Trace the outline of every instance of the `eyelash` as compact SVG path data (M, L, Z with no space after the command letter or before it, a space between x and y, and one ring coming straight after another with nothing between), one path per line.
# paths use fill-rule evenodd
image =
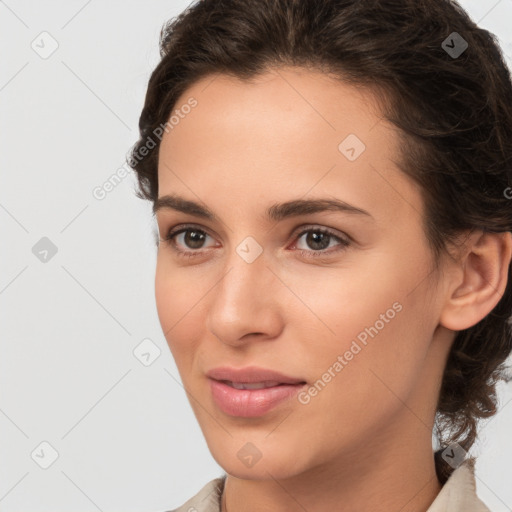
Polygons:
M297 249L301 256L308 258L324 257L333 253L338 253L344 250L350 245L350 241L339 237L331 231L327 229L308 226L296 235L296 239L300 239L305 234L310 232L321 233L329 236L340 242L339 249L334 251L330 250L321 250L315 251L311 250ZM184 251L177 248L174 239L178 235L185 232L193 230L205 235L210 236L207 232L194 226L183 226L177 229L170 229L163 241L169 244L172 249L179 257L190 258L199 256L205 252L204 250Z

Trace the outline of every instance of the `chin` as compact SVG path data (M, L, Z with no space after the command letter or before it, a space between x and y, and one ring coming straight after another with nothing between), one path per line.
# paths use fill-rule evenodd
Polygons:
M224 442L216 442L208 443L212 456L225 472L237 478L249 480L264 480L275 479L284 480L307 470L307 462L297 458L297 448L292 446L285 447L281 445L279 450L271 443L262 446L263 443L250 443L248 436L241 440L234 437Z

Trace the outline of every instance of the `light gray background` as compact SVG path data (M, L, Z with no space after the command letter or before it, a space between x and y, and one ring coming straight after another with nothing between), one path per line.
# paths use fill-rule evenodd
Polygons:
M0 93L1 172L0 217L3 244L0 280L0 461L0 511L164 511L178 506L223 471L210 455L185 394L159 324L154 301L155 231L149 204L136 198L132 172L101 201L92 193L122 167L126 153L137 138L137 125L149 75L158 61L158 36L163 22L181 12L189 2L175 0L144 2L65 0L45 1L0 0L0 36L1 40ZM512 510L509 462L511 455L512 386L500 386L501 410L495 418L481 426L481 439L473 453L478 454L477 479L478 493L494 512ZM498 35L512 66L512 0L467 0L462 2L475 20ZM32 253L33 246L43 237L49 238L59 251L44 264ZM147 367L132 352L146 339L142 352L151 351ZM51 462L51 450L41 442L49 443L59 456L46 470L40 465ZM45 60L39 55L50 50L54 39L59 48Z

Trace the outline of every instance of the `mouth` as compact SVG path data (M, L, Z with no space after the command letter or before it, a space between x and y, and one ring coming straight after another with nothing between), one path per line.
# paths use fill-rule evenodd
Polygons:
M227 380L220 381L221 382L235 389L242 390L254 390L271 388L275 387L280 386L294 385L305 384L305 382L300 382L296 384L289 384L281 382L275 381L253 382L235 382Z
M222 367L214 368L207 372L205 376L218 381L233 384L256 384L270 387L282 384L295 384L304 383L305 379L288 376L277 371L261 367L253 366L243 368L227 367Z
M242 368L230 367L222 367L214 368L206 373L209 381L212 400L219 410L228 416L249 418L262 416L274 409L287 403L291 405L293 397L297 395L306 382L304 379L290 376L268 368L252 366Z
M254 418L263 416L273 410L278 410L280 406L294 404L293 399L307 383L303 381L296 383L283 383L276 381L250 382L236 382L225 380L221 381L209 378L211 396L215 405L225 414L232 417L247 418Z

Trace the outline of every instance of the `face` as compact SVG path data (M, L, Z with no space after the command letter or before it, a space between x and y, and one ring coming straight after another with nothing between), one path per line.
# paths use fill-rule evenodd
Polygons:
M158 316L192 407L214 459L230 474L246 479L285 478L342 461L362 460L360 446L372 453L418 431L430 441L435 399L449 346L440 341L438 322L441 306L432 259L423 228L424 210L419 188L397 168L398 148L397 132L382 118L373 95L317 72L297 68L279 68L246 83L223 75L209 76L190 87L174 106L181 114L162 139L159 156L159 196L157 218L160 240L155 281ZM275 371L301 382L295 385L272 385L266 390L240 390L212 380L206 374L219 366L239 369L259 367ZM166 195L186 201L175 202Z

